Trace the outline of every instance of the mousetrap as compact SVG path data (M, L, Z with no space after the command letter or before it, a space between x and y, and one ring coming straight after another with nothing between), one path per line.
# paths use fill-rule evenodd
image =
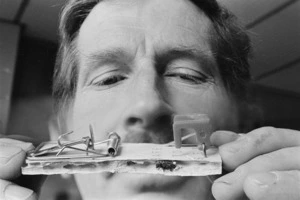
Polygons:
M170 176L204 176L217 174L221 174L222 165L221 158L216 147L210 146L209 138L211 131L211 127L207 115L194 114L192 115L177 115L174 117L173 128L174 141L167 144L139 143L122 143L122 140L116 132L112 132L107 135L107 139L103 141L94 141L94 131L92 125L89 125L89 135L80 139L73 141L67 141L63 139L74 132L62 134L57 141L53 141L42 143L35 149L28 153L25 164L22 168L22 173L28 175L45 174L49 175L54 174L95 173L105 172L118 173L131 173L160 174ZM182 141L196 137L197 144L186 144ZM194 132L183 136L183 131L188 129Z

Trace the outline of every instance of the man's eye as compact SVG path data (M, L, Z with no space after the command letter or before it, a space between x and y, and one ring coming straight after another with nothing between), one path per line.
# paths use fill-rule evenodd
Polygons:
M164 75L167 77L176 78L178 80L182 82L185 82L191 84L200 84L204 83L208 81L208 77L204 76L206 75L200 76L196 76L184 73L168 73Z
M112 75L105 78L101 79L96 78L96 79L92 81L91 85L98 86L112 86L126 79L127 79L127 77L123 75Z
M173 77L178 79L182 81L186 81L194 84L200 84L204 82L206 82L207 78L206 77L202 77L194 76L189 74L175 73L172 73L164 75L167 77Z

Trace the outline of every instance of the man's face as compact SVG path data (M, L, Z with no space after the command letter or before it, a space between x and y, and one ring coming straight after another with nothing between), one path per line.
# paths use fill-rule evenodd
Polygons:
M234 126L234 115L235 111L222 84L209 40L211 23L207 17L187 0L109 0L100 3L93 9L84 22L80 29L77 42L77 47L79 54L79 72L78 85L72 111L73 115L72 128L78 130L92 122L95 130L95 140L107 139L107 132L116 131L121 137L123 142L141 142L164 143L172 141L172 115L177 114L203 113L209 116L215 128L224 128ZM94 174L90 175L77 175L76 178L83 197L87 199L146 199L150 198L173 199L192 199L201 197L205 199L210 192L209 184L205 178L189 178L126 174ZM87 136L88 132L82 132L82 136Z

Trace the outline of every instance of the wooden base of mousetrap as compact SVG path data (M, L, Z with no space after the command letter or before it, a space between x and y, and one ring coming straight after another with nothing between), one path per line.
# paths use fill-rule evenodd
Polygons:
M217 148L212 147L207 150L207 157L204 156L202 151L196 146L184 146L179 149L174 148L174 146L167 146L162 144L134 143L124 143L119 147L118 154L114 157L107 156L87 155L84 152L80 153L75 153L70 150L59 156L55 156L55 154L47 154L42 156L34 157L28 156L24 167L22 167L22 173L29 175L44 174L48 175L55 174L95 173L107 172L116 173L132 173L155 174L159 174L169 176L204 176L217 174L221 174L222 170L222 161ZM47 148L56 143L46 143L43 145Z

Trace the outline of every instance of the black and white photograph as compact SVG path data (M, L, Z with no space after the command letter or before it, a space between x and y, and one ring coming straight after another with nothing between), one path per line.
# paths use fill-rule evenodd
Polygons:
M0 200L300 200L300 0L0 0Z

